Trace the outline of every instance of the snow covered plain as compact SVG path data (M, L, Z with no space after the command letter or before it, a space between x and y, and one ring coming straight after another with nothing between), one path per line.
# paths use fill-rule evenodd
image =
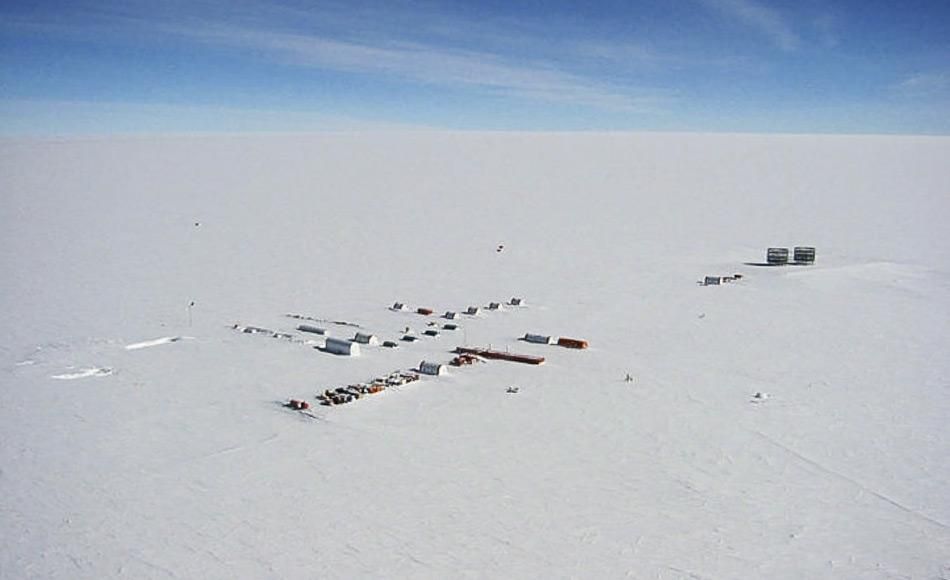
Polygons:
M393 134L122 138L1 142L0 147L2 307L5 319L0 366L0 575L5 578L769 578L950 578L950 138L627 134ZM504 300L523 295L527 306L460 318L461 329L392 350L364 345L360 358L337 357L292 341L236 332L233 323L294 333L292 313L357 323L385 340L425 328L426 317L386 309L396 300L442 312ZM339 407L316 407L317 420L280 407L279 402L415 365L422 359L448 361L452 347L465 343L547 356L540 368L499 361L463 368ZM818 260L812 267L760 268L767 246L816 245ZM587 338L586 352L518 341L525 332ZM745 274L740 282L719 287L697 286L703 275ZM356 329L329 325L338 337Z

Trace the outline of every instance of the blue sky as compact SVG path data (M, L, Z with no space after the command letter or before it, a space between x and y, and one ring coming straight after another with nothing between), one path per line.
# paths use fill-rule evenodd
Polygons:
M619 130L950 134L950 1L725 0L451 1L154 0L44 1L18 2L0 2L0 133L22 135L245 131L293 131L416 128L480 130Z

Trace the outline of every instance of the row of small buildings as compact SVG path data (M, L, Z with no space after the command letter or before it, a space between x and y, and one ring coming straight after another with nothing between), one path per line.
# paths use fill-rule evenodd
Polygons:
M460 313L462 314L472 316L477 316L482 312L482 308L477 306L470 306L465 310ZM405 303L399 302L395 302L390 308L390 310L400 312L407 312L410 310ZM505 304L506 306L517 307L525 305L523 299L518 297L513 297ZM426 307L418 307L415 311L418 315L429 316L434 315L434 309ZM445 311L441 316L446 319L453 320L458 319L461 314L456 311ZM491 302L484 308L489 311L497 311L503 308L502 302Z

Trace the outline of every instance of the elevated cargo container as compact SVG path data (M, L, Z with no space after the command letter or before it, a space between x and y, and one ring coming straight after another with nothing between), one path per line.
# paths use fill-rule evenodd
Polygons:
M815 262L816 251L814 247L795 247L793 257L795 263L800 264L811 264Z
M770 265L784 265L788 264L789 252L788 248L768 248L767 253L767 263Z

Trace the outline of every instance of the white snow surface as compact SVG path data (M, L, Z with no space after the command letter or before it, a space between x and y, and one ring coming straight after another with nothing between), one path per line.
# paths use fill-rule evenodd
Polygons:
M165 337L133 343L125 346L125 350L137 350L145 348L149 348L166 344L177 342L191 337L171 336L173 337Z
M114 138L0 142L2 304L5 321L0 353L0 577L7 578L830 578L950 578L950 146L948 138L741 135L420 133ZM314 407L314 419L280 406L288 398L313 399L321 390L452 357L450 349L465 343L547 357L540 367L494 360L460 368L338 407ZM339 337L358 329L397 341L407 327L421 339L394 349L367 346L357 359L314 350L287 312L326 320ZM458 318L459 330L421 335L440 313L518 296L527 304ZM767 247L816 246L815 266L761 267ZM589 340L588 351L518 341L527 332ZM739 273L742 280L704 288L697 280ZM278 334L237 332L234 325L262 327ZM92 370L88 380L53 380ZM396 300L408 304L406 313L388 309Z

